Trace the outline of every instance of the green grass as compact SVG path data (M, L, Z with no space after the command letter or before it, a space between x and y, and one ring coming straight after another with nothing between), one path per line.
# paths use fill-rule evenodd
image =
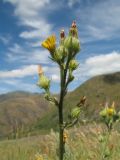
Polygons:
M51 131L50 134L37 136L28 137L16 140L9 140L1 141L0 144L0 159L3 160L36 160L35 155L39 153L40 154L48 160L58 160L57 153L58 155L58 133L56 132ZM91 124L92 125L81 126L78 128L73 128L72 130L66 131L68 136L66 144L66 160L102 160L101 157L102 148L101 147L101 142L99 142L99 136L98 131L102 134L106 132L105 128L101 125ZM116 160L120 159L120 151L119 153L120 145L120 133L114 130L111 135L109 143L108 147L109 146L113 146L112 151L112 155L110 159L108 160Z

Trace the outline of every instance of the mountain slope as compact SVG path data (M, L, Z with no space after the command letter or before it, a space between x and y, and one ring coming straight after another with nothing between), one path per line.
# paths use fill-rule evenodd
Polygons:
M0 95L0 137L13 132L17 132L17 130L23 128L21 129L28 127L29 129L29 126L37 121L39 117L43 116L46 112L47 111L49 111L49 107L48 103L44 100L43 96L39 94L33 94L25 92L13 92L11 93Z
M51 106L44 100L43 95L37 94L33 94L25 92L12 92L14 93L3 94L5 95L0 95L0 137L7 135L13 132L17 132L17 130L26 130L26 128L31 129L32 129L32 132L40 130L48 130L52 128L56 129L57 127L58 116L57 109L55 106ZM99 109L100 110L102 106L99 104L102 104L106 102L112 103L112 101L115 101L117 110L119 108L120 110L120 72L116 73L98 76L92 78L87 81L79 87L72 92L68 93L68 94L65 98L64 107L65 117L67 117L68 113L71 109L73 107L78 103L80 98L84 95L87 97L87 101L86 106L83 110L84 110L84 114L81 116L90 120L98 120Z

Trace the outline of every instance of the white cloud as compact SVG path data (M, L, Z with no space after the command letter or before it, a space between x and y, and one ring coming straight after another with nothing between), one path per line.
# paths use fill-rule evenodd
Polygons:
M26 44L26 48L23 47L25 46L22 46L16 43L14 44L10 47L9 47L7 52L6 53L6 57L5 57L6 59L5 60L10 63L12 62L13 64L13 62L18 63L23 63L27 64L36 63L49 63L50 59L48 58L49 54L50 53L46 50L44 50L37 48L29 48L29 46L30 45L30 46L34 47L34 45L39 46L39 48L41 44L40 42L36 44L35 44L31 42L32 43L29 43L29 45L28 44L27 42Z
M37 29L30 31L25 31L20 34L21 39L22 38L29 39L36 38L40 39L41 38L42 39L48 36L49 35L52 28L49 24L44 24L46 25L41 25L41 27L38 29ZM41 28L42 27L42 30Z
M3 93L4 93L16 90L23 90L24 88L24 91L34 92L38 91L39 88L38 87L36 84L36 83L25 82L21 79L16 79L12 78L10 79L6 79L2 80L1 78L0 83L2 83L3 87L0 87L0 94ZM6 87L7 84L7 89Z
M80 66L75 73L76 79L86 80L91 77L97 75L114 72L120 71L120 53L115 51L114 52L106 54L101 54L97 56L93 56L86 59ZM0 78L21 78L29 76L33 76L37 75L37 65L30 65L22 67L22 68L9 71L0 71ZM55 65L51 66L43 66L43 69L46 75L55 82L59 82L60 78L59 72L59 68Z
M22 68L9 71L0 71L0 78L21 78L27 76L31 76L35 74L37 74L37 65L31 65L23 67Z
M84 63L80 65L80 67L76 72L75 74L77 77L78 78L82 77L83 79L87 79L94 76L103 74L115 72L120 71L120 52L118 52L114 51L114 52L106 54L101 54L97 56L89 57L91 58L86 59Z
M39 9L44 7L50 3L50 0L41 0L43 1L39 0L18 0L20 1L16 0L4 0L4 2L9 2L14 5L16 6L15 13L16 15L21 17L21 18L25 17L26 18L32 16L30 17L37 15L38 15L38 13Z
M87 5L82 8L81 8L76 11L76 15L80 23L79 22L79 26L81 31L81 40L82 38L84 42L87 41L94 40L99 39L97 40L105 39L109 39L114 37L118 37L120 33L120 17L119 19L120 11L120 1L118 0L108 0L104 1L101 1L97 2L97 1L92 5L93 2L89 3L91 5Z
M38 75L37 71L38 69L38 65L30 65L28 66L24 66L20 68L12 70L7 71L0 71L0 85L1 83L0 90L0 94L15 90L23 90L33 92L38 92L39 90L38 86L36 85L38 80ZM43 68L45 75L47 75L50 80L52 80L52 82L59 83L59 76L58 67L54 66L43 66ZM28 82L26 82L24 78L28 78L26 77L31 76Z
M35 38L43 38L44 34L44 33L49 34L50 34L52 29L52 25L48 23L45 19L45 15L49 6L51 6L50 0L18 0L4 0L4 2L10 2L14 7L15 5L15 10L14 12L15 16L18 16L19 20L18 24L20 25L29 26L27 27L32 27L31 30L26 30L21 33L20 32L20 37L25 39L28 38L28 39Z
M29 66L24 66L20 68L7 71L0 71L0 77L2 81L5 80L3 81L10 84L14 84L16 80L15 78L23 78L29 76L37 76L38 65L27 65ZM46 75L55 82L59 81L59 68L56 66L43 66L43 68L45 75ZM13 79L14 77L14 79L12 82L10 79ZM11 78L9 79L7 78Z
M60 76L56 73L55 75L54 73L51 77L52 80L56 82L60 82Z

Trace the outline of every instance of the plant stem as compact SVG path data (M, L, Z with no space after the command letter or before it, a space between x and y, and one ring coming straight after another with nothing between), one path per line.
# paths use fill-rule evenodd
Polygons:
M65 152L63 138L64 129L63 126L63 107L64 93L64 71L61 66L60 70L61 74L61 89L60 93L59 108L59 160L63 160L64 152Z
M71 56L71 54L69 54L66 64L65 70L61 64L60 69L60 75L61 79L60 84L61 88L60 89L60 93L59 108L58 106L59 112L59 160L63 160L65 151L65 145L63 141L63 135L64 131L63 122L63 103L66 90L66 83L67 83L66 81L68 68Z

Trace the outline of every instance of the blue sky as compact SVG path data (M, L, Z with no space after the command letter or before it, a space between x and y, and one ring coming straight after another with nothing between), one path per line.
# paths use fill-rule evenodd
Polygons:
M37 65L40 64L43 66L44 71L52 80L52 84L51 88L52 92L59 92L59 69L56 65L52 63L48 57L49 53L40 46L41 42L47 37L52 34L56 34L57 38L59 38L59 31L64 27L66 34L73 20L76 20L78 26L79 34L81 45L81 52L78 54L77 59L80 64L79 68L74 73L76 77L75 81L70 85L69 90L72 90L88 79L96 75L120 71L120 17L119 19L120 11L120 0L60 0L62 1L56 0L0 0L0 94L8 92L17 90L21 90L33 92L42 92L36 85L38 77L37 74Z

